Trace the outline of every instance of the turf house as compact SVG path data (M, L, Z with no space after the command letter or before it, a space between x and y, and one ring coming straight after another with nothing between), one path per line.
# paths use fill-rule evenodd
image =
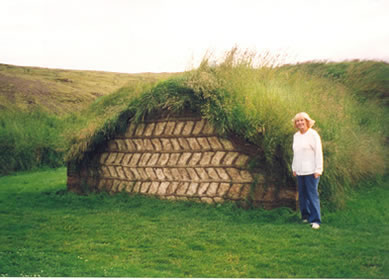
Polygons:
M324 173L320 180L320 194L322 202L334 209L343 207L348 192L361 181L375 177L385 171L386 135L384 131L386 111L374 103L382 99L372 99L372 103L359 101L347 82L335 82L327 74L313 71L312 67L335 67L332 65L309 64L294 67L254 66L250 55L241 55L232 50L219 65L205 59L197 69L182 73L173 73L165 80L134 82L107 96L99 98L82 114L83 120L70 136L65 160L68 166L68 189L78 193L85 193L101 191L111 193L124 192L155 196L171 200L188 200L209 203L235 202L241 206L271 208L284 206L296 209L296 182L291 172L292 152L292 139L295 132L291 119L297 112L308 111L316 121L315 128L322 137L324 157ZM366 68L371 64L350 64L349 80L357 81L361 78L359 67ZM361 98L369 93L359 92Z
M229 107L236 102L228 93L218 89L212 89L212 93L207 94L203 88L199 92L191 79L179 77L167 80L138 95L134 94L124 109L116 113L116 117L107 121L82 143L74 143L68 159L68 175L67 182L68 190L78 193L98 192L103 191L110 193L124 192L155 196L170 200L186 200L209 203L235 202L245 207L262 207L267 209L284 206L296 209L297 190L293 181L284 180L279 174L285 172L285 168L280 165L269 166L264 159L264 149L249 141L229 124ZM246 128L244 122L236 126L242 131ZM257 137L261 137L261 131L256 131Z

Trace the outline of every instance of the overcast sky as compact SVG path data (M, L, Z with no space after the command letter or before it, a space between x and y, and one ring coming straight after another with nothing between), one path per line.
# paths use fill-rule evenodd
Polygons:
M19 65L67 69L98 70L133 73L142 72L181 72L196 66L208 50L218 56L235 46L261 53L265 51L275 54L280 54L292 62L296 61L319 60L340 61L352 59L372 59L389 61L389 0L197 0L0 0L0 63Z

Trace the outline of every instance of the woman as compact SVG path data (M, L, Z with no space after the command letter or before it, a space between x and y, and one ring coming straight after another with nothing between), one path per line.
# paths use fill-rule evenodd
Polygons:
M321 224L320 203L318 192L318 186L320 177L323 171L323 157L321 140L319 135L316 130L312 129L315 121L311 119L307 113L303 112L297 114L292 120L296 129L299 130L294 134L293 143L293 159L292 166L293 176L297 176L299 203L301 214L303 222L309 222L313 229L319 229Z

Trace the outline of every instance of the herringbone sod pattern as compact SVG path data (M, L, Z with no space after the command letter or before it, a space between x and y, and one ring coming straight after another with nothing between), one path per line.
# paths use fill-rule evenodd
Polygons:
M210 203L215 202L222 202L226 200L241 200L246 198L250 190L250 186L253 181L253 175L245 168L250 157L238 150L231 141L217 135L213 127L205 119L188 119L178 118L168 120L164 119L156 121L146 121L137 125L133 123L130 124L125 134L109 141L107 148L99 157L100 168L99 172L98 189L113 192L127 191L125 192L155 195L169 199L192 199Z

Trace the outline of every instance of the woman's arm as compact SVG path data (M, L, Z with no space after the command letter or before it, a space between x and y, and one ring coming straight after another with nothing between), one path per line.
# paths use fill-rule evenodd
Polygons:
M317 178L322 174L323 170L323 155L321 139L318 133L314 133L314 134L315 160L315 170L314 174L315 178Z
M297 176L296 171L296 164L295 153L294 149L295 141L296 136L294 134L293 138L293 142L292 147L293 153L292 168L293 176Z

